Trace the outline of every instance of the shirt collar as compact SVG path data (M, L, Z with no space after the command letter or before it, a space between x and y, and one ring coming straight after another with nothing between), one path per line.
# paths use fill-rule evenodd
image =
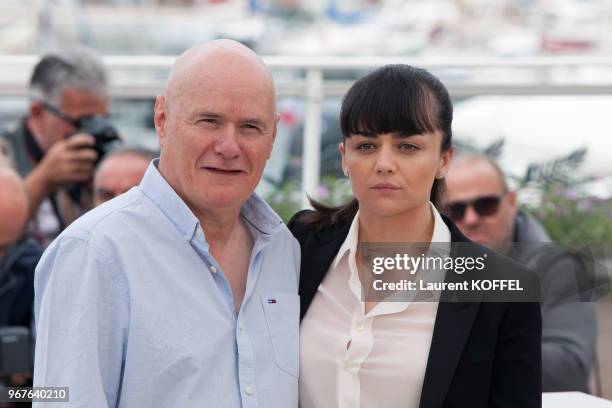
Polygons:
M430 206L432 213L434 217L434 227L431 242L438 245L445 244L444 247L445 254L443 255L447 255L450 251L451 235L450 230L444 221L442 217L434 205L430 201Z
M350 254L355 254L358 242L359 220L359 212L358 210L351 224L349 231L334 260L333 265L335 269L347 251ZM430 206L434 219L434 227L431 242L436 243L451 243L451 236L449 228L446 225L440 214L432 203L430 202Z
M354 254L356 253L358 243L359 221L359 210L351 223L349 231L332 264L335 270L346 255L348 256L349 280L349 286L351 290L357 298L361 299L361 284L358 276ZM446 256L450 250L451 235L448 227L431 201L430 206L434 219L434 225L431 242L436 244L436 256ZM375 315L387 313L394 313L404 310L410 302L402 301L380 302L371 312L371 315ZM436 279L433 275L440 275L432 273L430 278Z
M253 192L241 209L241 215L251 226L261 233L267 235L273 235L280 227L283 223L282 219L275 212L260 196Z
M355 254L356 252L358 242L359 220L359 209L353 219L348 233L335 258L333 262L333 268L336 269L338 265L341 261L346 253L350 256Z
M167 182L158 170L159 159L154 159L149 165L141 182L139 188L164 214L175 226L184 238L189 241L193 238L199 225L199 221L187 205ZM271 209L267 203L257 195L253 193L241 208L241 215L249 225L259 232L268 235L273 234L282 224L280 217Z

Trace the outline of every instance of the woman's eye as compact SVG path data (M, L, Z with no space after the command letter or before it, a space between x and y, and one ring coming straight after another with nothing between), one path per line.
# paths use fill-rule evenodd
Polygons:
M409 151L419 150L420 148L414 144L404 143L399 146L400 150Z
M374 144L370 143L362 143L357 146L357 150L364 150L362 151L372 150L376 147Z

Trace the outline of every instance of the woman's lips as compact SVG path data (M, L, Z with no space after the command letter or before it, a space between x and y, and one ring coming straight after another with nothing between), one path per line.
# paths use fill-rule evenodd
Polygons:
M389 192L396 191L401 190L399 189L401 188L394 184L390 183L378 183L373 186L372 189L382 192Z

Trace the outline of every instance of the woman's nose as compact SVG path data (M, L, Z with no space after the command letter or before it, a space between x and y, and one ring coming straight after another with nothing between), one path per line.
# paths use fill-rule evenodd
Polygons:
M383 173L391 174L395 172L396 167L391 152L386 151L386 149L382 149L378 155L376 163L376 172L379 174L385 174Z

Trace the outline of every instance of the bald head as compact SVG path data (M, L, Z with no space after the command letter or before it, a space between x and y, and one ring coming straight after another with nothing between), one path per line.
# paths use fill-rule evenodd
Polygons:
M2 257L7 246L14 242L21 236L27 220L28 212L28 200L26 191L22 181L18 175L10 168L0 169L0 194L3 198L0 201L0 257Z
M176 59L173 65L164 90L164 96L167 104L171 104L174 100L183 96L189 95L190 91L201 86L207 87L213 82L224 81L229 86L238 87L242 84L235 79L245 80L249 78L257 82L269 93L270 101L275 105L275 92L273 80L271 73L260 57L250 49L237 41L225 39L219 39L195 46L187 50Z
M489 157L483 154L465 154L457 157L451 165L451 177L460 176L469 176L479 173L497 182L502 190L507 191L508 187L506 182L505 175L497 163Z
M146 150L134 148L123 148L111 152L105 156L96 169L93 180L94 198L94 205L97 206L117 196L126 192L133 187L139 185L145 173L150 162L155 156Z

